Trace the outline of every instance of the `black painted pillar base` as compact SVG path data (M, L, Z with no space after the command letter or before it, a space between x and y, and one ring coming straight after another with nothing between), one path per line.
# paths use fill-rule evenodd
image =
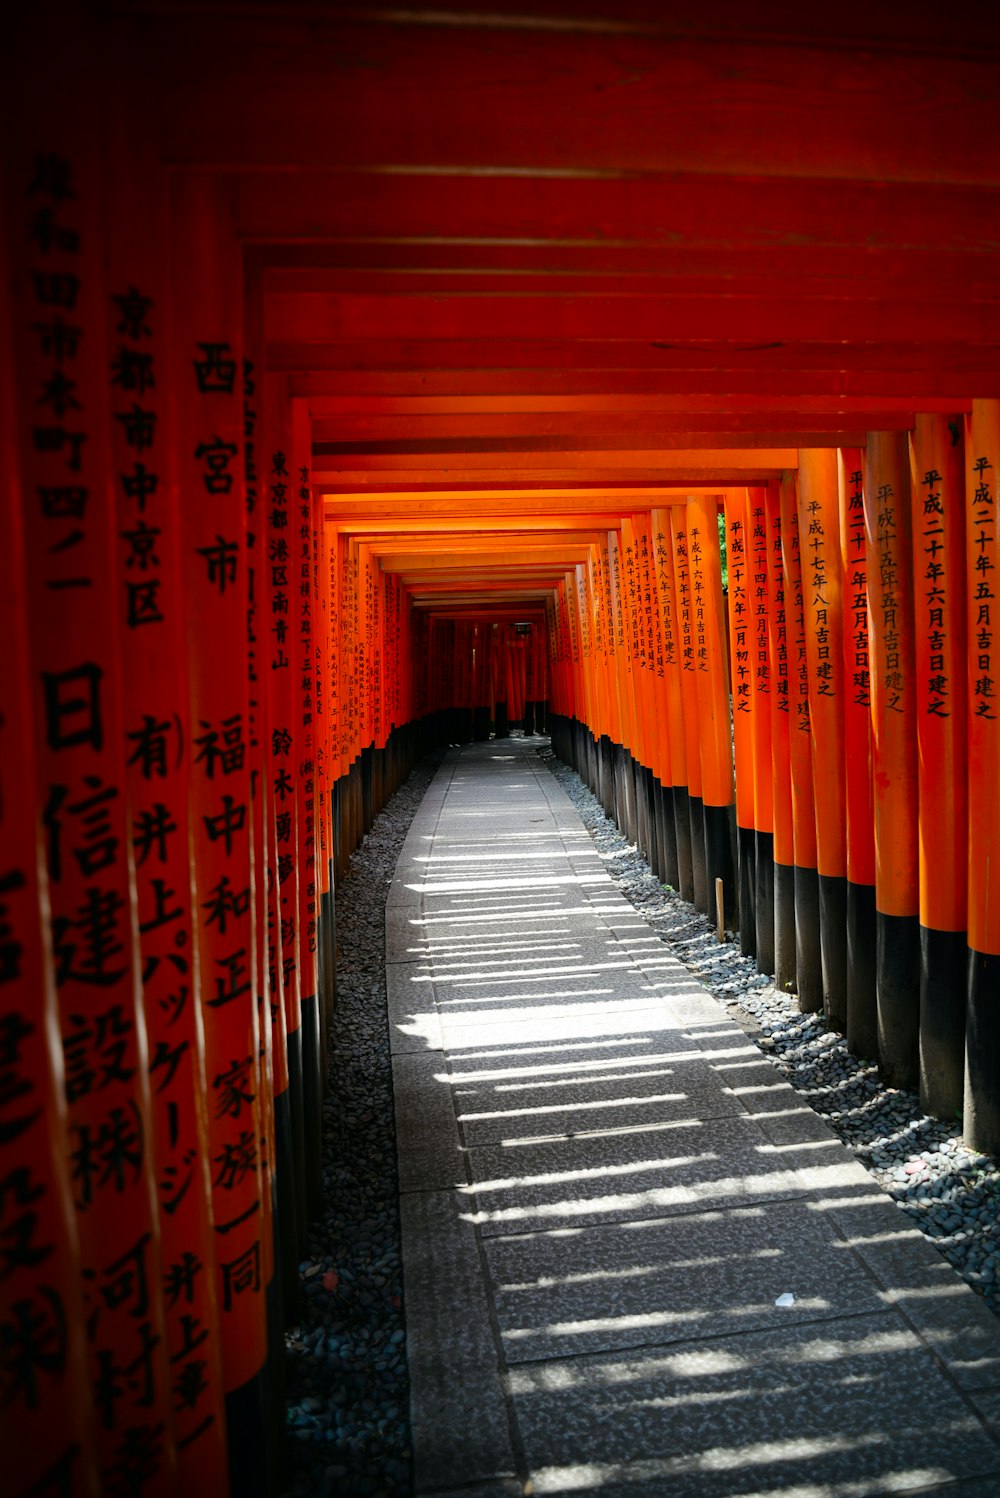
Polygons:
M702 798L689 793L688 806L690 819L691 853L693 888L693 897L692 902L697 910L704 914L708 913L708 895L707 872L705 856L705 831L704 804Z
M756 851L755 828L737 825L739 897L740 947L741 955L755 957L757 950L756 925Z
M964 1097L965 1041L968 982L968 949L964 932L942 931L921 926L920 1020L919 1027L920 1102L923 1110L948 1120L962 1111Z
M690 800L689 792L685 786L673 786L675 837L678 865L678 881L675 887L683 900L693 904L694 896L693 858L692 851Z
M633 780L635 799L636 834L635 840L638 851L648 864L652 863L650 852L649 808L645 792L645 766L633 759Z
M817 1012L823 1008L823 987L819 908L818 874L816 869L795 866L794 878L796 942L796 974L799 1009L803 1012Z
M819 893L821 956L824 996L824 1009L828 1025L836 1032L846 1035L847 1025L847 940L846 901L847 885L846 876L828 876L818 875Z
M302 1032L301 1024L297 1029L287 1031L288 1092L290 1104L291 1136L294 1173L296 1241L297 1259L303 1259L307 1248L306 1184L305 1119L303 1087L303 1061Z
M599 799L606 814L612 817L614 802L614 788L613 749L610 738L606 735L602 735L599 744Z
M968 952L968 992L964 1126L964 1139L971 1147L987 1153L1000 1154L1000 956L972 951Z
M324 1199L322 1156L323 1115L322 1111L324 1075L321 1048L321 1010L318 996L312 995L301 999L302 1068L304 1129L305 1201L307 1218L315 1222L322 1214Z
M490 732L489 706L483 705L473 708L473 741L482 742L488 741Z
M881 1079L889 1086L917 1091L919 1083L920 949L918 916L894 916L878 911L876 917L876 984L878 1015L879 1068Z
M336 1009L336 900L331 866L330 888L321 894L321 923L320 934L322 945L323 979L323 1009L324 1031L328 1030ZM327 1037L324 1033L323 1050L327 1045Z
M268 1493L274 1498L285 1488L288 1479L287 1446L287 1390L285 1332L287 1321L284 1311L280 1272L276 1257L274 1271L265 1291L265 1306L268 1346L265 1368L265 1395L269 1424L267 1437ZM273 1224L276 1207L276 1194L272 1177L271 1203Z
M755 831L755 862L756 872L755 897L756 951L757 969L761 974L773 975L775 968L774 868L773 853L773 833Z
M723 918L731 930L735 926L736 912L735 880L732 862L729 815L729 806L713 806L705 804L703 809L705 830L707 892L709 917L717 923L719 916L716 904L716 879L722 879Z
M646 765L641 770L642 794L646 809L648 846L647 861L651 870L659 877L659 839L656 814L656 803L653 772Z
M295 1169L292 1142L291 1109L288 1087L274 1095L275 1158L274 1169L276 1183L275 1242L281 1279L282 1298L286 1316L290 1319L297 1315L300 1301L300 1286L298 1270L300 1259L297 1242L295 1202Z
M495 704L494 715L494 727L496 737L500 738L507 737L509 732L509 724L508 707L506 701L500 701Z
M268 1498L268 1418L266 1369L262 1369L247 1382L226 1394L225 1399L229 1465L229 1482L231 1498Z
M533 736L535 732L535 720L534 711L535 705L533 701L525 701L523 712L523 729L525 736Z
M661 882L675 890L679 889L679 876L673 787L657 782L657 791L658 813L660 824Z
M874 885L861 885L848 881L846 900L847 947L847 1045L853 1055L874 1061L878 1055L876 980L876 893Z
M625 762L626 752L620 744L614 744L613 749L614 795L614 808L612 816L619 830L624 834L626 830L626 815Z
M784 993L796 992L795 867L774 862L773 867L774 924L774 978L775 988Z
M638 816L635 785L635 763L630 750L625 748L623 761L624 771L625 807L625 823L624 832L631 842L637 844L638 836L637 822Z

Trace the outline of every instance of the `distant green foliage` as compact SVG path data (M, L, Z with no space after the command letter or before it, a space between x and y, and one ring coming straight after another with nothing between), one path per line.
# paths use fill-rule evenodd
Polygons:
M720 510L718 517L718 527L721 563L722 589L728 591L728 573L726 528L724 512Z

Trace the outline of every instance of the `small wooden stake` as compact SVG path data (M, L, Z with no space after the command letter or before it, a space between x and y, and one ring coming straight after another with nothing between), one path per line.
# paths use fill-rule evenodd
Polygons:
M717 920L717 938L720 943L724 943L725 939L723 878L715 878L715 897Z

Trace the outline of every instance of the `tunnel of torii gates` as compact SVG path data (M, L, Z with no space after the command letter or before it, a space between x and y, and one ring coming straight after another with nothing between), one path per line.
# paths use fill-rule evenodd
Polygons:
M945 36L931 10L840 6L837 17L722 5L714 37L652 4L498 0L491 15L324 6L36 5L6 49L0 368L3 540L0 550L0 1443L5 1494L258 1494L280 1482L283 1323L294 1314L307 1222L321 1207L320 1128L334 982L336 890L352 850L415 760L433 747L521 729L548 731L663 879L714 914L717 882L745 952L932 1112L963 1118L974 1146L1000 1148L1000 559L996 500L1000 455L998 55L995 28Z

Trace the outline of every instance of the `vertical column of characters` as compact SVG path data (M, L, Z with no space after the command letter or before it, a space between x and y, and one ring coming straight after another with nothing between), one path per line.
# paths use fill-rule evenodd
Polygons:
M757 968L761 973L774 973L774 858L773 835L773 771L771 733L772 672L769 641L768 543L765 487L754 487L747 490L747 523L750 603L752 612L753 714L754 806L755 838L755 911Z
M810 715L812 725L814 796L817 836L817 860L824 1012L831 1027L843 1034L846 1030L846 825L845 796L842 583L840 561L839 499L836 450L831 448L799 450L798 501Z
M607 680L605 645L605 625L600 575L600 564L598 547L592 543L587 549L585 564L586 574L586 591L591 621L591 635L593 643L593 660L595 707L595 719L591 730L598 742L598 755L600 755L600 744L608 732Z
M580 654L580 646L575 591L575 573L568 571L563 576L560 597L566 642L567 690L567 700L566 715L573 720L578 720L581 710L579 698L578 677Z
M756 956L756 860L754 792L753 715L755 698L752 639L753 623L751 601L747 519L747 492L745 488L727 490L724 497L729 591L730 671L732 699L739 898L740 941L742 955Z
M343 778L344 841L343 858L345 874L354 843L354 761L357 729L356 720L357 709L354 674L356 606L355 597L356 578L353 553L347 537L339 532L338 539L341 583L340 592L342 603L340 622L341 733L340 742L341 774Z
M910 442L918 772L918 855L920 939L920 997L919 1052L921 1106L942 1117L960 1112L963 1100L967 973L967 829L968 704L966 670L965 530L965 472L961 420L956 416L918 414Z
M633 618L633 676L640 726L640 746L634 767L640 847L651 867L655 868L658 861L655 808L652 788L654 779L652 767L657 759L655 744L656 725L655 706L649 662L648 629L644 603L644 580L641 535L641 514L634 513L625 519L629 531L633 562L634 591L628 596Z
M249 707L247 521L243 477L242 302L240 258L228 228L222 189L212 177L176 176L171 185L171 241L184 249L173 260L173 378L178 427L181 539L186 591L188 663L193 729L191 752L191 836L196 882L196 945L201 977L201 1019L204 1027L216 1269L231 1484L235 1492L261 1493L267 1472L265 1381L266 1358L264 1186L260 1159L261 1101L257 1093L260 1039L258 1022L248 742ZM240 1109L223 1105L234 1079L242 1079Z
M298 1301L297 1251L286 1022L279 947L280 923L276 906L275 763L282 745L272 723L272 663L278 643L275 632L279 615L274 612L275 566L270 500L267 433L263 423L263 284L258 260L245 256L245 342L251 357L244 357L244 447L247 490L248 620L250 689L250 739L253 757L251 789L258 1027L261 1064L262 1185L266 1224L265 1282L271 1287L280 1284L284 1318L293 1317ZM274 1288L268 1298L269 1360L273 1367L275 1354Z
M297 793L302 745L301 702L298 667L300 611L297 545L298 521L290 407L285 381L266 373L263 381L262 462L266 512L269 753L268 786L271 810L266 829L268 866L270 871L269 914L274 940L271 980L274 999L282 1005L288 1086L276 1117L276 1138L283 1163L291 1159L292 1181L279 1182L279 1214L284 1232L289 1233L288 1212L294 1221L295 1258L301 1260L306 1248L306 1167L301 1010L299 904L299 827Z
M324 1089L326 1084L328 1033L334 1005L335 981L335 952L332 820L332 765L330 699L331 632L330 569L325 523L325 506L322 494L314 483L312 487L313 583L316 613L313 643L313 670L316 726L315 741L317 819L318 979L320 987L321 1045Z
M796 472L786 469L780 478L780 504L783 576L790 670L789 754L794 855L795 946L796 985L800 1009L805 1012L819 1010L823 1003L814 789L812 767L812 737L808 687L809 678L805 623L805 595L800 544Z
M1000 584L1000 529L998 525L998 475L1000 471L1000 400L975 399L965 425L966 501L966 581L968 640L968 909L969 985L966 1023L965 1138L975 1149L994 1151L1000 1150L1000 1004L1000 888L991 874L1000 859L1000 712L997 689L1000 678Z
M667 716L665 646L662 615L659 606L659 586L654 561L655 541L651 512L642 512L636 519L636 531L639 544L643 615L646 633L646 658L655 742L655 761L652 768L659 786L671 784L670 746Z
M365 544L355 543L359 573L360 629L360 669L359 674L360 702L359 706L360 744L365 782L365 831L371 824L371 808L370 751L374 745L376 708L373 675L374 651L375 647L374 634L376 611L375 593L376 583L369 549Z
M623 516L618 527L618 549L619 579L624 639L624 683L627 691L629 704L630 733L627 746L634 762L641 762L644 752L644 716L638 672L639 636L636 602L637 595L634 532L631 517Z
M880 1072L889 1085L914 1089L918 1086L919 980L916 687L913 626L912 525L908 447L906 433L872 433L868 435L865 491L871 673L876 861L876 973Z
M735 912L735 888L730 837L730 810L734 799L732 733L726 663L717 496L703 495L690 498L686 506L694 612L695 665L702 765L702 791L705 823L707 902L711 918ZM716 910L716 879L723 880L723 912Z
M75 1498L98 1498L99 1484L89 1361L82 1309L81 1264L66 1145L68 1123L39 809L31 695L22 498L17 448L6 246L0 242L0 486L5 497L5 538L0 553L0 817L0 1131L0 1413L5 1479L13 1498L48 1490Z
M559 649L557 615L557 594L550 594L545 599L545 613L549 660L551 664L552 683L550 691L551 695L550 706L554 713L561 713L559 677L558 672Z
M148 163L134 162L121 135L114 142L115 166L108 188L108 374L119 543L116 601L121 630L127 766L126 783L136 875L140 946L153 1110L155 1166L163 1250L163 1290L180 1482L208 1477L218 1487L227 1482L224 1407L216 1296L202 1031L195 994L194 934L188 830L190 770L187 755L191 726L184 645L185 604L181 565L175 435L171 421L167 315L167 198L165 180Z
M678 626L681 686L688 780L688 801L693 894L693 902L698 910L706 913L708 905L700 735L697 689L694 619L690 568L686 505L676 504L670 509L675 603Z
M594 645L594 693L596 697L596 720L592 726L596 744L597 795L606 810L609 802L609 766L608 756L610 741L608 735L608 657L606 653L606 624L602 585L600 581L600 547L592 541L587 548L587 594ZM533 641L528 634L528 683L533 675Z
M269 955L267 826L270 802L267 747L269 728L268 679L265 643L266 613L269 602L268 569L264 549L260 466L260 372L263 367L263 278L260 257L244 250L243 303L244 307L242 381L244 498L247 524L247 598L248 742L250 757L250 823L254 949L254 982L258 1043L258 1085L262 1198L262 1270L268 1335L267 1400L271 1427L268 1433L269 1479L274 1486L283 1438L281 1411L284 1388L284 1354L282 1316L294 1315L296 1285L286 1285L284 1297L278 1293L280 1268L286 1260L276 1239L282 1222L278 1205L278 1164L275 1135L274 1102L276 1073L286 1077L282 1031L276 1063Z
M871 755L871 682L869 656L867 556L863 483L863 452L859 449L840 449L838 455L838 474L843 610L845 790L847 885L846 917L847 927L846 977L847 1043L853 1054L865 1057L877 1056L877 1017L875 971L876 929L874 813Z
M614 606L612 592L608 536L605 532L600 534L597 547L603 646L603 666L605 678L608 719L606 731L609 741L609 748L621 740L621 715L617 674L615 668L615 629Z
M323 1195L322 1158L322 1105L324 1082L323 1026L318 983L318 933L319 873L317 859L317 752L319 739L316 706L315 640L318 636L319 610L315 591L313 490L311 466L312 433L310 415L301 402L293 402L291 416L292 450L296 523L292 529L296 558L294 575L299 604L296 685L299 701L298 721L300 740L297 765L296 800L298 835L298 916L306 1186L306 1214L314 1219L322 1211Z
M614 624L614 668L618 689L620 738L614 749L613 756L615 791L615 819L621 830L634 840L635 835L634 812L634 792L631 774L631 745L635 742L634 709L629 672L627 666L629 651L626 614L624 605L623 548L619 530L609 530L608 535L609 576Z
M673 822L673 846L676 851L676 879L669 880L685 900L693 900L693 883L687 779L687 756L682 686L681 646L677 613L670 514L663 508L654 508L650 514L653 548L653 563L657 603L663 638L666 727L670 760L670 786L665 788L665 822ZM669 848L671 840L669 830L664 837Z
M785 992L795 988L794 833L793 829L790 751L791 727L791 668L784 580L779 483L773 481L766 487L764 503L767 541L768 639L771 668L771 725L775 970L775 986Z
M159 1494L174 1490L175 1460L163 1303L146 1030L141 998L135 889L130 866L121 688L121 601L115 563L114 477L109 438L108 376L96 121L87 118L71 73L60 65L42 81L19 78L13 103L20 130L9 159L8 196L14 348L18 372L18 445L25 514L33 716L37 738L36 785L40 800L68 1104L70 1175L81 1251L84 1305L102 1491ZM34 1332L56 1351L67 1333L52 1320L35 1322Z
M643 511L636 520L640 552L643 614L646 627L648 688L654 737L654 760L653 771L657 787L670 784L672 779L666 697L666 672L662 621L658 600L658 583L654 563L654 540L652 518L649 511ZM658 788L655 793L660 810L659 821L662 830L662 792ZM673 861L677 857L674 844Z
M592 736L595 713L593 699L591 626L586 589L585 568L579 563L567 577L572 577L571 593L576 623L577 638L579 643L579 656L576 687L580 722L585 729L588 737Z

